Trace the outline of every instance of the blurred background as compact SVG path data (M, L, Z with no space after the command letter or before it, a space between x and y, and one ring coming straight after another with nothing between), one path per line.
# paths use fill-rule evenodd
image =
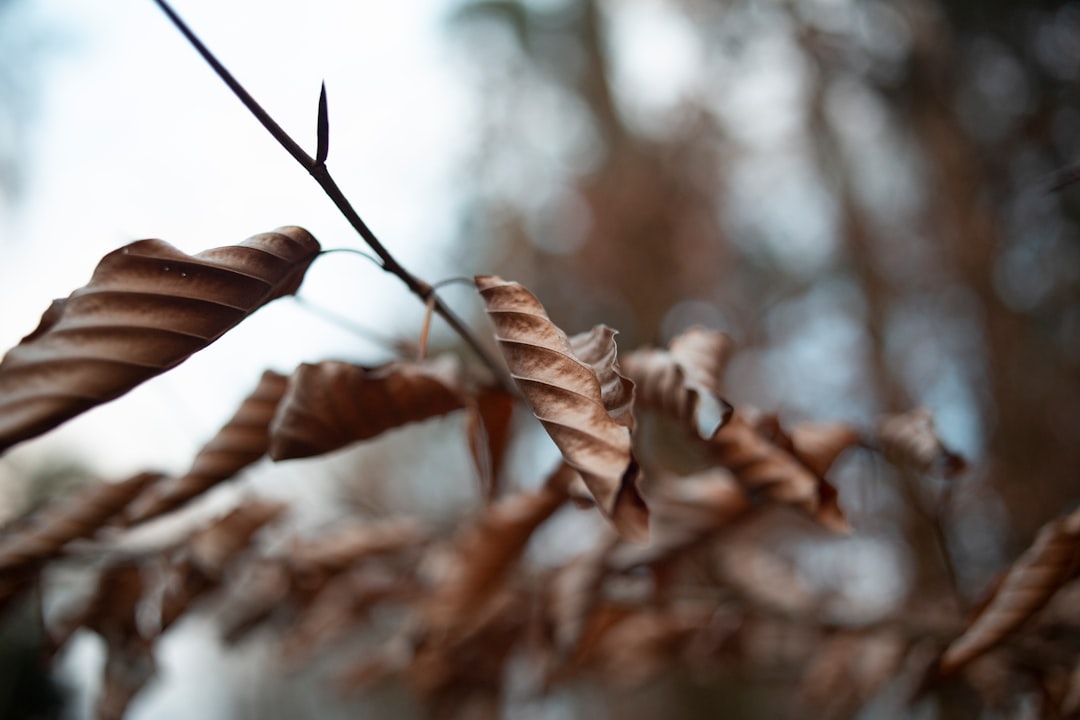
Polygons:
M881 414L927 405L947 443L975 462L949 489L943 525L960 595L972 600L1029 542L1036 529L1080 498L1080 182L1080 68L1080 2L935 2L931 0L512 0L369 3L176 0L176 9L281 124L312 151L319 82L328 82L331 136L329 168L367 222L407 268L428 280L484 272L518 280L534 291L568 333L604 322L618 329L621 348L663 342L695 322L727 331L739 344L727 381L730 401L779 412L783 420L838 419L871 426ZM50 301L85 283L100 256L138 237L161 237L190 253L287 224L305 225L326 247L356 247L358 242L316 186L247 114L148 0L0 0L0 347L9 348L33 328ZM80 477L116 476L149 466L176 473L229 415L266 366L286 373L299 362L335 357L371 364L391 358L395 341L415 341L424 310L404 289L361 259L338 253L316 262L297 302L278 301L180 368L0 459L0 522ZM935 503L945 488L893 477L856 457L839 469L840 498L864 544L845 562L887 565L891 584L865 589L865 601L901 605L926 586L949 582L919 498ZM444 296L477 327L485 327L472 291L448 286ZM132 709L163 717L169 705L147 701ZM362 329L353 331L308 307L328 309ZM15 691L0 681L0 706ZM9 632L0 649L19 644Z

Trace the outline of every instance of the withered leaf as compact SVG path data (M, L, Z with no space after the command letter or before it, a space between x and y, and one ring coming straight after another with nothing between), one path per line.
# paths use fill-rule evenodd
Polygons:
M296 291L320 244L301 227L288 227L249 238L239 245L217 248L190 256L157 239L136 241L103 257L88 284L50 306L37 329L10 350L0 363L0 453L19 442L32 438L95 406L118 397L148 379L175 366L214 341L267 302Z
M888 460L921 472L939 471L946 477L952 477L966 470L966 463L963 458L947 448L939 438L931 412L925 408L917 408L906 413L884 417L878 425L876 440Z
M459 635L468 632L480 606L498 591L504 576L521 556L534 532L559 509L565 500L566 468L562 464L540 490L509 495L485 507L478 518L460 533L455 543L452 565L445 580L425 604L427 624L441 634Z
M396 427L446 414L466 406L459 363L450 355L420 362L394 362L374 369L337 361L300 365L290 379L288 389L271 427L270 456L275 460L307 457L332 451L358 441L371 438Z
M671 341L668 350L642 349L627 354L621 361L622 370L631 378L638 388L638 399L643 407L658 409L691 428L703 439L710 439L731 415L732 407L720 397L721 378L734 344L726 334L694 326Z
M162 477L154 473L141 473L121 482L96 484L77 493L71 498L44 510L40 516L31 520L26 526L15 527L0 535L0 577L30 568L53 557L68 543L75 539L89 537L117 513L121 511L148 485Z
M124 519L127 524L139 523L175 509L218 484L233 477L239 472L265 455L269 446L269 427L278 405L286 390L287 377L267 369L263 374L255 390L246 398L233 416L199 452L188 470L184 475L157 484L131 505Z
M638 466L632 452L627 390L614 369L614 333L602 328L593 338L579 338L578 344L583 347L602 342L611 346L610 352L589 348L590 359L611 358L611 369L599 373L593 365L577 356L569 338L549 318L537 298L519 284L493 276L478 276L474 278L495 328L497 340L510 372L534 415L539 419L569 465L578 471L599 507L626 538L644 542L648 532L648 510L636 487Z
M708 448L714 459L732 472L741 483L750 490L762 493L773 500L800 508L826 526L841 531L848 527L836 502L836 490L796 457L790 440L776 427L778 443L773 442L741 413L737 411L709 442Z
M954 672L997 644L1039 610L1072 575L1080 564L1080 507L1069 515L1055 519L1041 529L1033 544L1011 567L997 586L990 600L961 636L955 639L944 652L939 664L940 673L947 675Z
M481 390L470 405L466 425L470 451L481 480L483 493L488 502L498 497L500 486L500 476L510 437L511 421L516 400L515 396L499 388Z

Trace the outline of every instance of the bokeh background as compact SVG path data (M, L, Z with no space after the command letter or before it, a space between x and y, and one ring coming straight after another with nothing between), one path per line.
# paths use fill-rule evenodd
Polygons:
M373 3L176 0L176 9L285 128L312 149L319 82L328 83L331 127L329 168L372 228L405 265L428 281L486 271L519 280L542 298L553 318L571 333L603 321L619 330L621 347L663 342L694 322L725 330L739 343L727 384L731 401L777 411L784 420L840 419L871 426L882 413L931 407L946 442L973 460L971 470L949 487L910 483L856 458L841 468L840 496L861 540L828 556L853 576L832 579L876 613L948 581L973 600L1045 522L1080 499L1080 183L1070 184L1080 160L1080 2L935 2L931 0L512 0ZM33 328L48 303L84 283L99 257L134 238L160 237L191 253L287 224L305 225L327 247L356 247L358 241L321 192L230 95L148 0L0 0L0 346L9 347ZM402 287L360 258L337 253L315 263L298 302L278 301L180 368L0 459L0 514L10 517L83 477L115 477L147 467L179 472L269 366L286 373L299 362L335 357L375 364L418 335L424 309ZM211 632L188 628L193 641L174 651L171 679L134 707L132 717L191 717L191 660L214 642ZM69 700L95 673L89 649L65 666ZM449 285L443 296L478 328L484 320L469 289ZM233 715L228 682L196 704L202 717ZM948 496L940 518L949 564L925 510ZM300 499L316 508L327 489L315 482ZM0 674L0 709L16 686ZM8 633L0 649L34 642ZM436 327L436 342L451 346L455 338ZM296 486L286 471L276 487Z

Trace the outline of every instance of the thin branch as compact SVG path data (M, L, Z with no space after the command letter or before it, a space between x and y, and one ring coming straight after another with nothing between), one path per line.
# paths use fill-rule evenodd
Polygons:
M254 116L292 157L308 171L348 221L382 262L383 269L401 279L410 291L426 303L434 295L431 285L411 274L392 256L358 214L331 176L325 164L308 155L272 118L240 84L181 19L165 0L153 0L175 26ZM494 373L507 388L512 387L501 364L479 341L452 310L436 297L433 311L440 315ZM328 128L324 110L320 110L320 128L325 119ZM324 151L328 146L328 140L319 147ZM325 106L325 94L320 103Z

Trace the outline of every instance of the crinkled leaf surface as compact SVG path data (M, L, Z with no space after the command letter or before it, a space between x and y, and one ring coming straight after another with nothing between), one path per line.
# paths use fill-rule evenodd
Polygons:
M242 244L213 249L191 256L157 239L136 241L103 257L88 284L48 308L37 329L7 353L0 365L0 451L38 435L95 406L118 397L148 379L171 368L214 341L268 301L296 292L305 272L320 249L317 241L301 227L288 227L248 238Z
M475 280L495 328L498 344L514 379L534 415L539 419L569 465L578 471L599 507L627 539L643 540L647 537L648 511L636 487L638 465L632 453L628 388L614 373L614 333L607 329L595 330L596 336L580 336L576 341L579 347L588 348L588 361L578 356L569 337L550 320L539 300L520 284L492 276L478 276ZM611 370L598 372L590 360L599 362L610 357ZM610 352L600 346L611 345Z
M336 450L354 442L371 438L396 427L442 415L465 407L460 366L454 357L445 356L422 362L394 362L374 369L335 360L301 365L294 373L271 427L270 456L275 460L308 457Z
M720 397L720 380L733 346L731 339L723 333L694 326L672 340L667 350L653 349L642 349L627 354L621 363L623 369L637 386L640 401L644 407L656 408L695 430L702 439L710 439L730 416L732 407Z

